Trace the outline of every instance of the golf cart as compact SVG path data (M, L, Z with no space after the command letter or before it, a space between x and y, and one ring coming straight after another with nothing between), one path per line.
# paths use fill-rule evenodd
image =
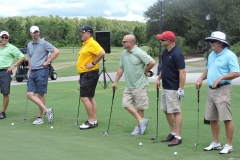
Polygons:
M16 79L17 82L21 82L25 79L27 79L28 65L28 60L24 60L17 68L15 75ZM50 62L48 69L49 67L49 76L51 79L52 80L56 80L57 78L57 74L58 73L54 72L54 69L52 65L51 64ZM19 49L23 54L27 54L27 48L21 48Z

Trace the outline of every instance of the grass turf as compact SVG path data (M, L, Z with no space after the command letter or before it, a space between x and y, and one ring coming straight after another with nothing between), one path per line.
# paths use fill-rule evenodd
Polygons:
M7 118L0 121L0 143L1 159L26 159L30 160L35 159L66 159L73 160L77 159L88 160L102 159L113 160L119 160L126 159L133 160L178 159L190 160L194 159L205 160L205 159L218 160L240 158L240 128L240 118L237 114L240 112L239 103L239 94L240 86L233 86L232 104L233 120L235 127L233 142L234 151L230 154L220 155L218 151L204 152L203 148L209 145L212 140L210 126L203 124L204 110L206 95L206 85L202 87L200 94L200 112L200 125L198 142L198 146L194 147L197 137L197 117L198 113L197 92L193 84L185 84L185 96L182 102L182 107L183 121L182 132L183 144L175 147L168 147L166 143L159 142L168 135L169 131L168 125L164 114L159 109L159 132L157 141L150 141L149 138L156 135L156 108L157 104L156 91L154 88L154 82L149 85L149 108L145 113L145 117L150 119L150 121L145 135L135 136L130 135L136 124L136 120L125 110L121 107L122 93L125 85L124 82L119 82L118 89L116 90L110 127L109 134L105 136L103 134L107 129L111 104L112 92L110 84L107 89L103 89L100 85L97 86L96 95L95 97L98 105L98 117L99 127L89 130L79 130L78 126L73 125L76 120L77 110L79 98L78 86L78 82L60 82L58 83L49 83L48 92L46 96L46 106L54 108L55 116L53 125L48 124L46 116L44 116L45 123L41 125L31 125L36 117L38 110L37 106L28 100L26 122L20 123L24 118L24 113L26 105L26 85L11 86L10 102L7 112ZM86 112L82 103L80 105L79 125L84 122L87 118ZM220 139L223 146L225 142L225 135L223 122L221 125ZM174 156L173 152L178 152L178 156ZM50 129L51 125L55 128ZM140 141L143 145L139 146ZM15 124L13 127L11 123Z

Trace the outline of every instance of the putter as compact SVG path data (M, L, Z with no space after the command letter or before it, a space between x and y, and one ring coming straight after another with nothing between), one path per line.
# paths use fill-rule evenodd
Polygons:
M108 125L107 131L104 131L103 134L106 135L108 134L109 130L110 123L112 111L113 104L115 92L115 89L113 89L112 102L111 107L109 120Z
M197 127L198 125L197 132L197 139L194 145L196 147L198 145L198 141L199 129L199 105L200 93L199 94L200 91L198 89L198 120L197 124L198 122Z
M155 137L151 137L150 140L157 140L158 136L158 114L159 100L159 88L157 88L157 121L156 132L156 136Z
M26 120L26 115L28 102L28 98L27 98L25 111L24 118L21 122L25 122Z
M80 103L80 96L79 94L79 99L78 110L77 117L77 121L72 124L74 125L78 125L78 119L79 115Z

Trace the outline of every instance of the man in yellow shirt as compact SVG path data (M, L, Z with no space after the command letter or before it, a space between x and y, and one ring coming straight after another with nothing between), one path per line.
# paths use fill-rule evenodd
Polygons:
M98 126L97 117L97 106L96 102L94 98L95 91L99 77L99 67L98 62L104 57L105 53L104 49L93 39L93 29L92 27L88 25L84 25L81 29L82 35L81 39L83 42L83 44L78 54L79 54L77 64L77 70L80 75L79 79L80 89L80 98L84 105L88 115L88 119L86 122L79 126L80 129L87 129L94 128Z

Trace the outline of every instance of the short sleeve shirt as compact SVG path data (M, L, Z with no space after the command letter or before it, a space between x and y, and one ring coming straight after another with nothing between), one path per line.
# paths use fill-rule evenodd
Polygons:
M163 89L174 90L178 90L179 86L179 81L180 83L179 76L179 69L184 69L185 67L185 62L184 57L180 50L177 46L175 46L169 51L169 53L167 49L164 50L162 56L162 71L161 69L162 83Z
M219 53L217 55L215 51L213 51L211 52L208 57L208 61L207 68L208 72L207 77L207 82L209 86L212 86L215 80L221 76L226 75L231 72L240 72L239 69L239 65L238 60L236 55L226 47ZM231 83L231 80L222 80L218 83L221 84L222 84L226 82Z
M0 69L2 69L10 67L13 63L14 58L19 59L24 57L23 53L16 47L13 45L9 43L7 43L4 48L1 48L0 51Z
M47 41L43 40L44 39L39 38L37 42L35 43L32 41L28 43L27 48L27 53L30 59L31 67L31 69L39 69L44 68L43 64L46 60L48 56L48 53L53 51L56 47L55 47Z
M78 73L82 73L87 72L98 69L99 67L99 65L98 64L94 65L89 71L85 66L86 64L91 63L92 63L100 52L104 50L103 49L99 44L100 43L96 42L91 36L91 38L84 42L83 41L83 45L80 50L78 54L77 69Z
M153 59L152 57L147 54L147 53L136 46L129 52L126 50L123 51L120 59L119 66L119 67L123 68L124 72L124 76L127 88L138 88L143 87L149 85L147 76L145 75L145 71L146 65L152 61Z

